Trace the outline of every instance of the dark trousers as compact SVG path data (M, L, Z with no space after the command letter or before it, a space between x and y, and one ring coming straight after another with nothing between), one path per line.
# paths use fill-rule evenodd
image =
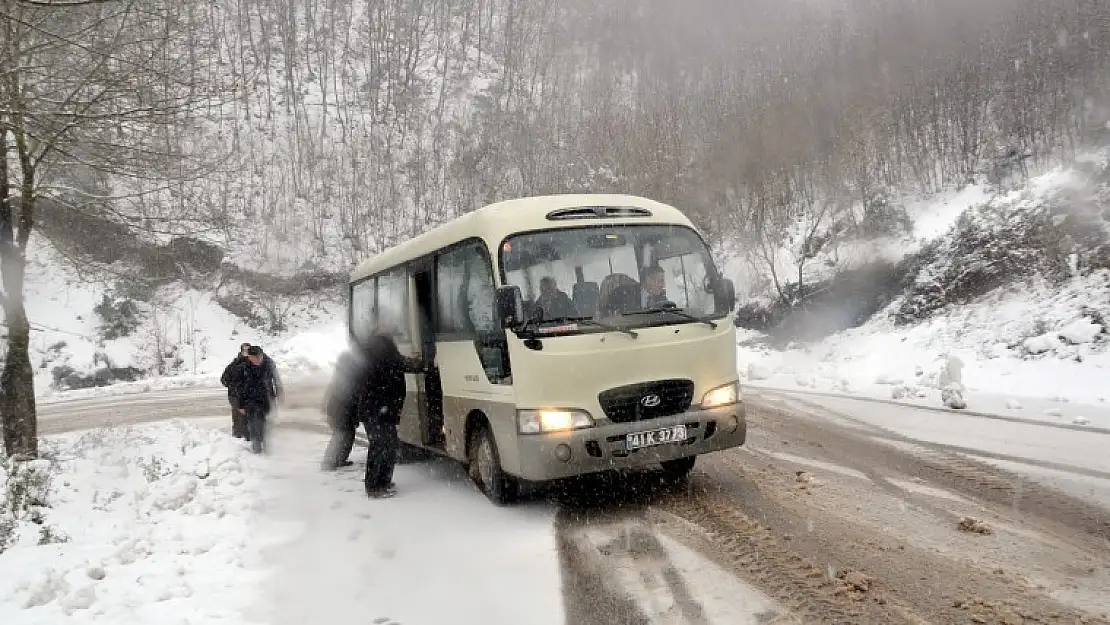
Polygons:
M228 400L231 406L232 428L232 436L238 438L245 438L249 440L249 436L246 419L246 415L235 400Z
M353 449L355 440L356 428L333 428L330 441L325 452L325 457L322 463L323 470L333 470L341 466L348 461Z
M244 411L248 437L251 443L251 449L253 453L260 453L264 450L265 442L266 419L269 412L269 406L248 405L243 407Z
M363 422L367 432L368 444L367 462L364 482L367 492L382 489L391 485L399 448L399 441L396 423Z

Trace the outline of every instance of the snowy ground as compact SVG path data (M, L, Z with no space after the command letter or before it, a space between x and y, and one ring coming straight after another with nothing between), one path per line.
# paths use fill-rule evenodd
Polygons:
M435 461L397 468L395 479L400 494L389 500L369 501L362 490L361 475L365 451L356 448L353 458L360 464L333 474L322 474L317 467L326 439L322 435L279 432L274 447L276 456L269 466L270 498L263 510L265 526L279 528L285 526L299 534L298 540L271 549L272 575L251 614L257 621L275 624L356 622L375 623L449 623L472 625L520 623L555 625L564 623L560 580L553 527L554 507L548 504L523 504L504 509L489 504L454 463Z
M13 479L7 475L7 503L0 508L10 521L15 507L15 535L0 557L0 623L54 624L63 620L81 623L165 623L236 622L250 595L243 590L262 581L258 544L250 541L259 522L256 503L263 488L261 460L247 455L219 431L177 422L115 430L96 430L50 438L50 460L36 461L42 473L53 477L25 507L12 500Z
M848 397L796 395L774 391L757 391L754 395L759 399L854 426L892 433L907 439L944 446L948 450L964 454L1024 475L1067 493L1110 507L1110 456L1106 452L1110 439L1110 429L1095 431L1057 427L1052 420L1015 422L968 415L955 411L940 411L909 406L870 402ZM1098 416L1110 426L1110 408Z
M26 506L14 501L8 488L0 510L0 528L13 522L15 535L0 556L0 622L24 625L61 623L287 623L357 621L372 623L563 623L563 616L550 506L538 504L505 510L490 505L451 465L399 466L396 477L400 494L392 500L370 501L362 493L358 470L323 475L317 468L325 437L296 430L275 429L271 457L254 457L225 434L226 417L199 421L173 422L69 434L49 439L50 458L34 465L45 475L52 475ZM0 475L9 486L17 482Z

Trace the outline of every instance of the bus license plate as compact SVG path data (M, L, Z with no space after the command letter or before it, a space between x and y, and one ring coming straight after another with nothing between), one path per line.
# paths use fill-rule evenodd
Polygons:
M676 425L669 427L650 431L630 433L626 435L626 449L631 450L661 445L665 444L682 442L687 438L686 425Z

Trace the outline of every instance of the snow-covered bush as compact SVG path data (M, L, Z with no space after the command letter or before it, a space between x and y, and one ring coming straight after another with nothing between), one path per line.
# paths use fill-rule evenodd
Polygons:
M913 323L953 304L963 304L1000 286L1037 275L1056 281L1110 266L1110 224L1102 221L1103 201L1110 200L1110 190L1103 195L1089 184L1078 187L1065 187L1035 200L1028 192L1016 198L993 201L966 211L947 234L926 246L914 261L917 268L895 317L898 323Z
M43 509L48 507L55 467L49 459L36 459L32 460L0 457L0 480L4 484L0 494L0 553L17 540L22 526L29 524L38 525L40 545L67 541L64 532L52 527L44 521Z
M1027 211L1012 214L991 205L970 209L962 215L950 233L927 246L917 259L921 267L896 314L896 320L905 324L921 319L951 304L964 303L997 287L1009 280L1034 273L1044 262L1037 244L1038 216Z
M1103 341L1108 331L1102 321L1102 317L1098 316L1099 322L1085 316L1053 330L1041 332L1026 338L1021 342L1021 346L1025 353L1032 356L1036 356L1047 353L1065 351L1065 347L1086 345Z
M756 381L769 379L772 375L773 372L768 368L763 365L756 363L752 363L748 365L747 376L748 380Z
M855 229L856 235L861 239L865 240L892 237L903 237L912 231L914 223L905 206L900 202L886 189L882 189L873 193L863 207L862 216Z
M942 389L941 398L944 405L949 408L958 410L967 409L967 403L964 394L965 389L960 383L952 383Z
M112 340L129 336L138 328L142 321L141 311L134 301L125 298L121 299L115 299L105 292L99 304L93 310L100 319L100 335L103 340Z

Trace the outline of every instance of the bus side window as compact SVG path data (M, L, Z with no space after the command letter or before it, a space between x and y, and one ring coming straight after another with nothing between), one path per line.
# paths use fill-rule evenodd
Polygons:
M437 332L447 340L457 340L463 338L474 341L481 364L490 382L501 383L509 374L507 347L503 331L497 326L494 314L495 296L496 292L490 264L482 248L477 245L466 245L443 254L437 258L437 302L439 325Z
M436 307L437 333L445 338L467 333L464 304L461 295L465 277L465 249L457 249L439 255L436 260Z
M369 337L376 323L376 278L369 278L353 285L351 291L349 326L351 335L358 340L363 340Z
M408 310L408 277L406 269L400 267L378 277L377 310L378 319L388 323L392 326L397 343L406 344L411 342L411 338L407 314Z
M494 310L496 291L492 277L486 265L484 258L476 255L468 260L466 290L466 296L468 318L471 327L479 334L488 334L496 329Z
M474 253L467 258L467 268L466 297L469 320L476 335L475 345L487 379L492 383L499 383L505 380L509 374L507 346L503 330L497 325L494 312L496 295L496 288L493 280L491 266L485 255L480 252L478 248L474 248Z

